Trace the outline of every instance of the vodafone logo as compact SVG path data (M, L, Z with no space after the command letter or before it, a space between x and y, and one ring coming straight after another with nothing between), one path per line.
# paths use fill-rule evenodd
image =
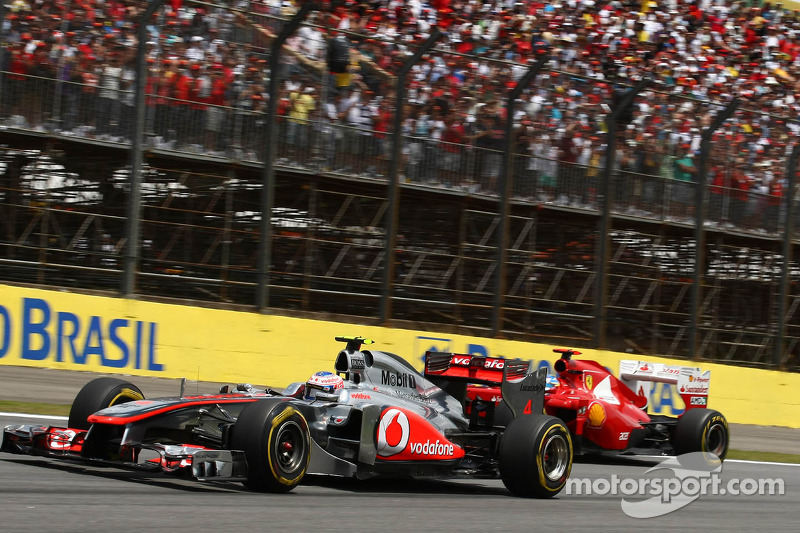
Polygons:
M505 364L505 360L501 359L491 358L483 359L485 358L478 358L473 361L472 356L461 355L457 355L451 358L451 364L457 366L463 366L467 367L471 366L482 367L486 369L495 369L499 370L504 368Z
M386 411L382 416L378 427L377 446L377 452L379 456L388 457L395 455L403 451L406 447L408 443L410 430L408 418L405 413L397 409L393 408Z

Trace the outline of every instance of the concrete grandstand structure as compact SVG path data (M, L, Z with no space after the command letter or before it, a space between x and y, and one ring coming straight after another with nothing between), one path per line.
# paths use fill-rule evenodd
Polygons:
M740 2L394 2L321 2L288 37L276 69L270 49L302 2L172 3L158 10L140 34L142 9L136 2L16 2L4 7L2 80L1 280L120 292L126 275L135 275L137 295L304 313L330 313L395 325L424 322L474 333L787 369L799 368L800 317L797 313L793 177L796 165L800 14L783 8L744 8ZM126 248L132 179L141 179L141 244ZM136 130L137 51L145 61L143 124ZM145 158L140 177L131 163L132 140L143 142ZM268 210L260 195L274 172L274 193ZM256 296L269 285L267 305ZM264 255L265 228L272 248ZM133 274L125 258L137 258Z

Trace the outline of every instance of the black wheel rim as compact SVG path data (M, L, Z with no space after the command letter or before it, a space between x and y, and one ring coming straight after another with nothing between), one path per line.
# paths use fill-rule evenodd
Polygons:
M275 443L275 456L278 466L283 473L292 473L303 466L306 449L306 445L304 437L304 432L300 425L293 421L286 421L277 431Z

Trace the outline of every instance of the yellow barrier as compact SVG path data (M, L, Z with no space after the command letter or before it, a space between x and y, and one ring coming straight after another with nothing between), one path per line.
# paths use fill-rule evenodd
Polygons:
M191 379L237 383L250 382L279 387L305 379L317 370L330 370L341 346L333 340L336 335L362 335L376 340L374 348L399 354L421 369L424 352L431 350L533 359L537 365L550 367L557 357L548 345L330 322L103 297L0 285L0 364L7 365ZM720 410L732 423L800 427L800 375L706 363L698 365L712 371L709 407ZM672 415L683 413L684 405L674 386L657 384L651 393L650 412ZM593 359L616 372L620 359L631 359L630 355L597 350L583 350L580 358ZM649 361L688 365L688 361L638 356Z

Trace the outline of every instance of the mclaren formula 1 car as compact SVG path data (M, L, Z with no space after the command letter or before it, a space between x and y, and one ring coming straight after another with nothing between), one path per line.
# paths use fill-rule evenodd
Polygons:
M569 429L576 454L593 455L677 455L693 452L711 453L723 461L728 450L729 436L728 423L721 413L706 408L709 394L710 372L693 367L627 360L620 362L619 377L615 377L608 369L594 361L572 359L581 352L569 349L555 349L561 356L554 364L555 375L548 376L544 404L546 414L559 418ZM687 408L680 417L647 414L648 400L654 381L675 385ZM470 385L465 403L467 412L471 411L471 402L499 401L503 392L496 386Z
M2 452L38 455L179 475L210 481L241 481L252 489L270 492L286 492L298 485L307 473L362 478L381 475L409 477L499 477L513 494L525 497L553 497L564 487L572 466L572 442L567 425L558 418L543 414L546 371L532 372L529 361L489 359L485 357L436 354L429 356L423 373L395 354L361 348L373 342L359 337L336 337L347 345L337 355L333 372L319 372L304 383L294 383L283 391L256 390L244 385L214 394L166 398L145 399L140 389L127 381L105 377L88 382L75 398L67 427L12 425L3 430ZM473 398L466 413L467 385L495 386L502 394L502 402Z

